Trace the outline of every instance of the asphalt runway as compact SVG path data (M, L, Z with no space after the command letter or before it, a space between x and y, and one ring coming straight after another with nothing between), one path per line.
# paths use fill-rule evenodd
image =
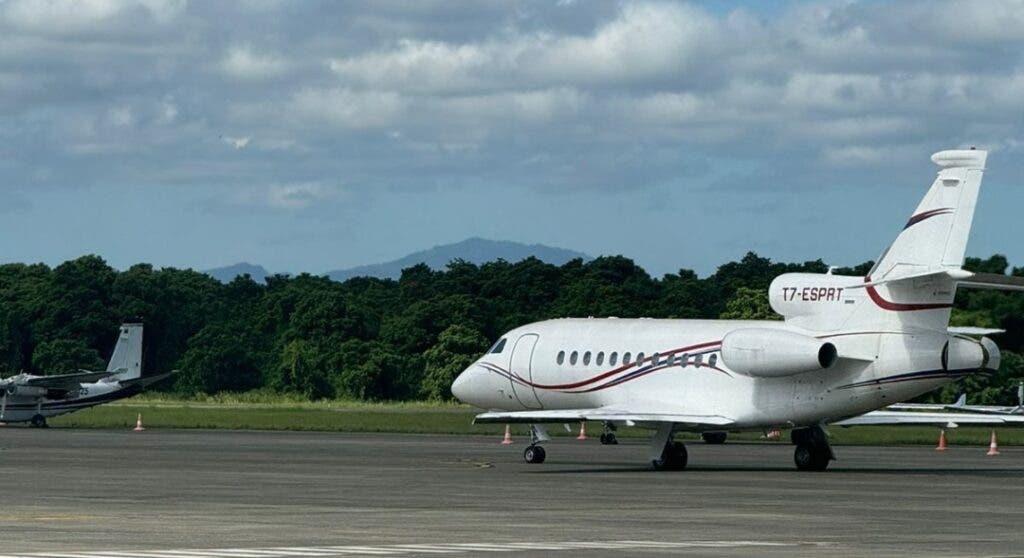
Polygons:
M638 441L605 448L593 440L557 439L548 446L548 462L540 466L522 463L523 439L506 448L493 438L430 436L152 430L144 432L3 427L0 432L0 557L33 555L57 558L281 558L368 555L386 556L501 555L602 556L888 556L1024 555L1024 450L1006 449L998 457L984 457L987 447L955 448L941 454L929 448L838 447L839 460L826 473L799 473L792 467L792 447L785 444L689 444L691 469L681 472L654 472L644 465L647 447Z

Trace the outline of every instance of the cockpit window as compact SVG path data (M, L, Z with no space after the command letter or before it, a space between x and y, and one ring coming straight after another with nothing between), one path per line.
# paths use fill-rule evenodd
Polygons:
M497 354L502 352L506 344L507 338L502 338L490 349L489 353L493 354Z

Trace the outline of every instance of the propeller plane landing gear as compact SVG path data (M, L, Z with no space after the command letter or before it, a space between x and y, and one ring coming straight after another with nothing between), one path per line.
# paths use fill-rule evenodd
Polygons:
M823 471L827 468L830 461L836 459L827 435L821 427L815 426L807 428L792 430L791 437L792 441L796 446L794 453L794 461L798 470L805 471Z
M39 428L46 428L48 425L45 417L41 414L35 414L31 419L30 423L32 427Z

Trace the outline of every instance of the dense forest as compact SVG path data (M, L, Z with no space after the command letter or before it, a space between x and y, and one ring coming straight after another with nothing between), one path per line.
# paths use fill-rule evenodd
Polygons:
M139 264L117 272L98 256L85 256L56 266L13 264L0 265L0 377L23 371L49 374L102 367L114 344L118 324L128 319L145 322L144 374L178 370L178 374L159 389L188 394L258 390L298 394L310 398L350 398L375 400L448 399L451 380L503 332L529 322L553 317L596 316L675 318L776 318L767 303L766 290L773 277L791 271L826 272L827 266L820 260L796 264L776 263L749 252L741 261L727 263L705 279L686 269L657 279L625 257L604 257L585 263L578 259L557 267L532 258L516 263L499 261L478 266L455 260L442 272L420 265L405 269L398 281L354 277L341 283L313 275L273 276L261 284L244 275L225 285L200 272ZM965 388L975 403L1015 404L1015 382L1024 376L1024 294L960 290L952 323L1007 329L996 338L1004 353L1002 369L994 375L972 377L927 397L948 399ZM983 260L969 257L965 267L977 271L1007 273L1007 259L999 255ZM839 274L865 274L869 263L834 271ZM1024 269L1013 268L1010 273L1024 276Z

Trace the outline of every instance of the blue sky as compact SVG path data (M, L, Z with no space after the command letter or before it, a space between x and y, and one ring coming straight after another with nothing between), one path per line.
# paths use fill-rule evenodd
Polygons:
M840 2L467 2L187 2L183 0L0 0L0 261L58 262L96 252L121 269L137 262L201 269L245 260L276 270L317 272L391 259L419 249L476 236L566 247L596 255L622 253L657 275L684 267L706 273L751 249L777 260L851 264L876 257L899 229L934 176L929 154L948 147L975 145L993 150L968 253L1003 253L1024 266L1024 101L1024 4L1017 2Z

